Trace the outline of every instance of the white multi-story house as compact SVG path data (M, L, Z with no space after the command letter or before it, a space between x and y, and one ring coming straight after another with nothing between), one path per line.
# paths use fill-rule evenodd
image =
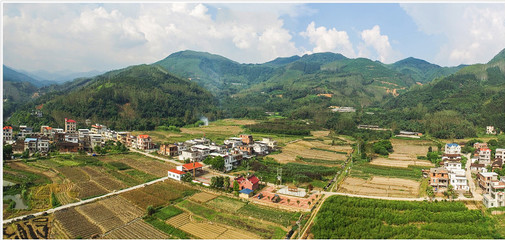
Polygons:
M103 138L102 138L101 134L89 134L90 144L92 149L93 149L98 146L102 147Z
M231 145L232 148L238 147L243 145L242 140L242 138L234 137L232 137L226 140L224 140L224 144L227 145Z
M268 146L265 144L259 143L255 143L251 146L253 146L253 151L258 154L260 155L264 155L268 154L268 150L269 150Z
M27 125L21 125L19 128L19 132L18 136L22 137L20 138L25 138L31 136L33 132L33 129L30 127L25 126Z
M483 195L483 201L484 205L488 208L499 207L504 207L505 205L505 177L502 177L500 181L492 181L490 184L489 193Z
M48 153L49 151L49 140L45 139L31 138L25 138L24 143L24 150L28 150L30 152L28 153L33 153L37 152L42 153Z
M90 133L89 129L78 129L79 140L80 139L82 140L88 137Z
M445 154L461 154L461 146L455 143L450 143L445 145Z
M465 175L465 170L464 170L460 168L459 169L455 169L449 170L449 183L453 186L455 190L459 190L468 191L469 189L467 182L466 173Z
M501 148L497 148L495 154L495 158L497 158L505 160L505 149Z
M153 146L151 138L149 135L145 135L145 134L143 135L138 135L137 138L137 148L143 150L147 150L152 148Z
M479 163L481 164L485 164L487 166L491 164L491 150L488 148L482 148L480 149L479 150Z
M496 133L494 126L486 126L486 134L488 134L495 135Z
M43 153L48 153L49 151L49 140L45 139L38 139L37 144L37 148L38 152Z
M179 160L189 160L192 162L197 162L202 160L203 159L201 153L197 151L186 150L182 150L184 151L181 151L180 155L178 156Z
M79 135L77 134L65 134L65 140L66 142L75 143L79 143Z
M448 171L455 170L461 170L462 168L462 163L459 161L446 161L444 162L444 166Z

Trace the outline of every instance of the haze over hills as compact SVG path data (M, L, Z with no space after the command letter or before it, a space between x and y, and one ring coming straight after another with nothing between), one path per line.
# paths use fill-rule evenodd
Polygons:
M35 79L41 81L50 81L59 84L67 82L79 78L88 78L96 76L104 73L105 72L93 70L95 71L79 72L75 72L68 70L64 71L50 72L42 70L36 71L29 71L19 70L18 72L22 73Z

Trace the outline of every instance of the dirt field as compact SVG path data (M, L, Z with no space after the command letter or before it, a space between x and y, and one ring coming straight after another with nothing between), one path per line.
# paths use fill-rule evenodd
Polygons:
M197 193L190 197L189 199L195 201L195 202L204 203L213 199L217 197L216 195L204 192L199 192L201 193Z
M327 137L330 133L330 131L311 131L311 133L310 131L311 135L317 138L320 137Z
M111 239L168 239L168 235L151 226L140 219L139 219L127 225L125 225L110 232L105 234L102 238Z
M415 181L397 178L390 178L373 176L371 180L366 180L358 178L348 177L344 180L341 186L339 187L338 192L348 193L362 195L380 196L397 197L418 197L419 191L420 183Z
M352 148L349 146L333 146L325 144L320 141L309 141L301 140L289 144L282 148L282 153L273 155L271 157L282 163L292 162L296 162L296 157L299 156L306 158L311 158L325 160L340 160L342 161L347 159L346 154L336 153L331 151L346 152L352 151ZM329 151L319 150L313 148L325 149Z
M383 158L379 158L373 159L370 163L375 165L395 167L401 167L406 168L410 165L423 166L428 166L432 167L435 165L429 161L425 160L418 160L416 156L426 156L429 146L433 146L435 144L433 142L424 140L413 140L395 139L391 139L391 144L392 142L394 152L389 155L387 159Z
M260 237L250 232L243 231L235 228L217 223L204 220L200 221L195 220L191 215L186 212L169 219L165 222L188 233L199 238L206 239L259 239Z
M399 167L408 168L409 165L424 166L434 166L432 165L434 164L429 161L425 160L420 160L414 159L416 160L409 160L412 158L408 158L408 160L396 159L394 159L376 158L371 161L370 164L385 166L392 167Z
M41 216L36 218L28 220L22 221L17 222L12 224L6 225L3 226L3 239L45 239L49 238L49 234L51 222L52 222L53 218L52 216Z

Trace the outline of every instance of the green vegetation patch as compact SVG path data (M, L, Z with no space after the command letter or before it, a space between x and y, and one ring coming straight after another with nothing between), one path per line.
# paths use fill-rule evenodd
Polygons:
M345 162L344 161L340 160L328 160L312 158L306 158L299 156L297 156L297 159L304 162L310 163L327 164L341 165Z
M337 173L337 167L330 167L322 166L308 165L297 163L293 163L281 164L273 159L267 157L268 158L254 160L250 163L251 169L256 172L254 173L264 181L271 182L273 183L277 181L277 169L282 167L282 176L283 182L291 182L296 181L302 183L310 182L314 180L322 180L326 176L331 176Z
M237 210L241 209L245 204L245 203L239 200L238 200L223 196L218 196L220 197L215 198L210 201L206 202L207 205L217 208L227 211L232 212L237 212Z
M122 162L118 162L116 161L114 162L110 162L109 164L118 170L123 170L130 169L132 168L128 165Z
M495 228L495 223L490 217L486 216L479 210L468 210L462 202L425 202L395 201L361 198L354 198L342 196L332 196L326 200L316 217L311 231L316 239L325 239L346 238L350 239L369 238L381 239L388 238L402 239L439 238L462 238L471 239L494 238L503 238Z
M374 165L364 162L360 162L362 163L357 163L352 167L351 176L363 178L368 178L372 176L381 176L402 178L415 180L418 181L422 178L422 169L427 168L420 166L412 166L412 165L407 168L403 168L391 167Z
M244 126L248 129L253 132L264 133L282 134L293 135L302 135L306 136L310 135L310 130L315 130L313 126L309 125L302 121L293 121L282 119L275 119L275 120Z
M166 220L177 215L181 214L183 211L173 206L168 206L161 209L154 214L154 216L160 219L165 220Z

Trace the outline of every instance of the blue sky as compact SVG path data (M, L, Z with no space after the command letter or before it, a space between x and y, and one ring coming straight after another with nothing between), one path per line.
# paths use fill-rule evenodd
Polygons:
M440 4L424 3L414 4L398 3L259 3L205 3L103 3L99 4L87 3L4 3L3 27L4 33L3 63L16 69L58 71L64 70L83 71L98 70L103 71L125 67L131 65L155 62L175 52L188 49L218 54L242 63L260 63L283 57L321 52L337 52L351 58L366 57L386 63L391 63L411 56L444 66L453 66L461 64L485 63L505 47L505 4L449 3Z

